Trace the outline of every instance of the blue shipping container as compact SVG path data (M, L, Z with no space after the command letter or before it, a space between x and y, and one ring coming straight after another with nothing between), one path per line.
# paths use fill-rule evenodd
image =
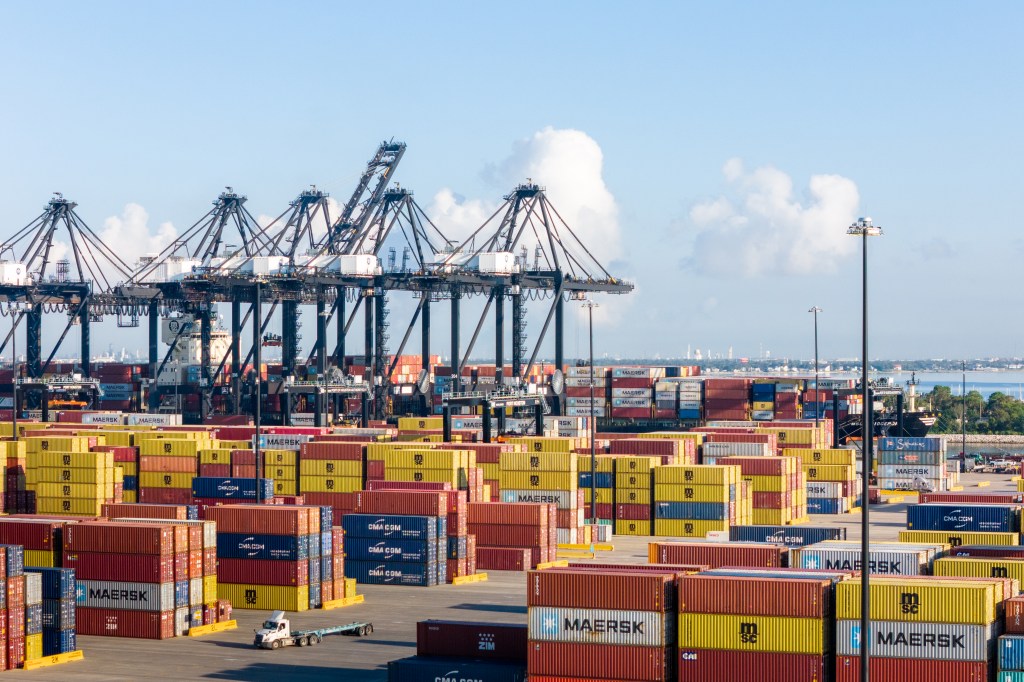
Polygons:
M309 583L320 582L321 578L320 572L321 562L320 558L311 558L307 560L308 562L308 577Z
M333 580L333 561L331 557L323 557L320 561L321 566L320 569L321 582L329 582Z
M320 550L321 556L328 557L333 554L333 537L332 532L321 532L321 539Z
M24 554L22 545L0 545L0 552L2 552L3 560L5 564L7 577L15 577L23 575L24 571Z
M1020 506L987 504L982 505L928 504L910 504L907 509L907 528L911 530L945 530L967 532L1020 532Z
M43 605L40 603L25 607L25 635L32 635L42 633L43 624L42 619Z
M709 520L723 520L729 518L729 504L725 503L697 502L655 502L655 517L662 519Z
M447 562L442 558L437 562L437 566L438 584L445 584L447 581Z
M996 677L996 682L1024 682L1024 672L1000 670Z
M207 498L256 500L258 488L255 479L240 478L194 477L192 483L192 497ZM263 499L273 499L273 479L260 479L259 484Z
M320 607L322 602L321 597L321 584L319 581L315 582L311 581L308 587L309 599L309 607L312 609Z
M308 558L308 536L287 536L256 534L226 533L217 533L217 558L258 559L274 559L294 561Z
M438 540L403 540L368 538L348 538L345 544L344 553L346 559L369 561L424 563L438 561ZM445 543L453 538L440 540Z
M734 542L759 542L793 546L802 546L832 540L846 540L848 530L844 527L808 527L786 526L752 525L750 526L730 526L730 540Z
M392 563L369 561L352 561L346 560L344 564L345 576L349 578L354 578L358 583L375 584L422 586L438 585L437 563L426 563L420 564L397 562Z
M1008 635L1000 636L998 643L998 666L1001 671L1024 671L1024 635ZM1002 680L1002 676L997 679Z
M42 633L43 645L43 652L44 656L48 656L75 651L77 647L76 638L76 633L75 629L59 630L44 629Z
M124 475L123 478L123 490L128 491L138 490L138 477L131 475Z
M180 608L189 606L189 580L175 582L175 607Z
M932 451L891 450L889 451L879 451L875 457L875 463L882 465L917 465L936 466L944 463L946 458L944 452Z
M322 533L326 529L330 529L333 525L333 508L329 506L320 506L320 528Z
M597 488L614 488L614 473L610 472L596 472L595 479ZM578 484L580 488L591 488L591 473L588 471L583 471L578 473Z
M476 682L523 682L527 679L525 663L503 663L429 657L412 657L388 662L388 682L437 682L441 680L472 680Z
M447 540L447 559L455 560L468 557L467 556L468 549L466 536L456 537L449 536Z
M887 450L898 451L939 452L944 451L944 440L941 438L927 437L884 437L878 439L877 448L879 452Z
M440 517L391 515L346 514L342 518L342 526L345 532L347 545L350 538L360 537L364 538L434 540L438 539L438 524L435 519Z
M63 630L76 628L76 599L72 597L64 599L44 599L42 603L42 625L44 630L49 629Z
M679 419L688 420L700 420L700 410L696 409L680 409L677 415Z
M806 506L808 514L838 514L843 512L843 500L834 498L808 498Z
M309 549L309 558L318 558L321 556L322 538L320 534L312 534L307 537L307 542Z
M76 593L75 586L76 582L74 569L37 567L28 567L25 572L42 574L42 599L74 599Z

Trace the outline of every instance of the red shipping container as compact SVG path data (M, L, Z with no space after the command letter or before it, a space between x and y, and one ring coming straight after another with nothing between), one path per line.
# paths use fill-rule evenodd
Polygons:
M596 511L597 513L597 518L604 519L612 519L615 505L608 503L598 503ZM584 519L590 519L593 515L589 504L584 504L582 508L584 513Z
M680 440L669 438L624 438L611 441L609 445L609 453L614 454L645 455L663 455L678 456L680 452ZM628 470L622 463L616 462L616 471ZM635 465L635 461L630 463Z
M637 682L668 682L674 680L676 648L672 647L659 647L591 644L576 644L542 641L530 641L528 648L528 673L531 681L536 679L535 675L550 675L591 678L606 680L629 680Z
M151 612L79 607L76 611L76 629L79 635L93 635L153 639L165 639L174 637L174 611Z
M322 602L327 602L335 600L334 593L334 581L322 581L320 584Z
M467 531L477 536L477 541L481 546L514 547L546 546L549 542L547 529L540 526L530 526L470 524Z
M669 573L631 572L627 570L621 571L609 571L598 573L576 570L546 571L530 571L527 582L527 605L532 606L554 606L558 607L669 612L675 608L676 600L675 576Z
M651 520L651 509L650 505L644 504L618 504L616 507L616 519L631 520Z
M818 682L830 678L824 667L824 659L821 655L805 654L769 653L731 650L695 650L680 649L678 672L678 682L734 682L738 680L748 680L760 682ZM880 682L891 678L879 678Z
M256 465L241 465L231 464L231 476L237 478L255 478L256 470Z
M204 477L231 477L231 464L199 464L199 476Z
M195 550L190 550L187 554L188 575L189 579L202 578L204 575L204 560L202 548Z
M180 581L189 579L189 569L188 552L182 552L174 554L173 562L174 566L174 577L175 581Z
M192 501L191 489L163 488L140 488L138 498L140 502L151 504L190 504Z
M553 526L557 519L557 505L522 503L473 503L468 505L469 517L469 524L496 524L522 526L530 525L539 526L547 526L550 519Z
M310 526L310 507L287 507L244 504L246 505L228 505L217 507L211 507L206 510L206 518L217 522L218 533L260 533L291 536L308 534Z
M41 520L0 518L0 544L14 544L21 545L26 549L45 550L54 549L58 545L57 538L65 524L62 522Z
M9 671L23 666L25 659L25 638L23 634L21 637L8 637L6 651L6 666Z
M230 463L234 466L238 465L255 466L255 451L248 449L240 449L238 450L232 450L230 454Z
M651 416L651 408L645 408L632 407L628 408L612 408L611 413L612 417L630 418L637 419L647 418Z
M303 496L307 504L329 506L339 509L351 510L355 510L355 493L306 492Z
M557 510L556 524L556 528L576 528L583 524L582 508L567 510Z
M175 530L173 526L165 526L147 523L87 523L67 524L64 533L64 550L69 551L101 552L146 554L173 554L175 545Z
M791 495L790 491L782 492L758 492L756 491L752 493L753 497L753 508L768 509L779 509L787 507L791 504Z
M110 518L138 518L161 519L188 520L188 509L186 505L154 504L128 503L130 504L104 504L102 508L103 516Z
M365 455L365 444L356 442L321 441L316 440L311 442L303 443L300 447L300 455L302 459L317 460L362 460Z
M360 513L383 514L414 515L440 516L446 513L448 499L446 494L438 492L418 491L362 491L355 494L356 508Z
M750 615L755 616L776 616L824 619L830 614L829 595L832 584L830 580L791 579L783 580L768 578L721 576L685 576L678 579L678 592L679 608L688 612Z
M475 565L484 570L526 571L531 567L532 557L530 549L516 548L477 546L475 554ZM467 558L467 571L469 562Z
M468 528L467 515L464 513L450 513L447 517L447 535L450 537L462 536L468 534Z
M63 567L76 569L76 578L84 580L108 580L155 583L174 581L174 555L140 554L123 554L115 553L67 551L63 552Z
M649 557L653 563L686 564L705 564L712 568L726 566L749 567L781 567L789 551L784 547L745 543L693 543L651 542L649 546Z
M1018 504L1024 502L1024 493L977 493L955 492L939 492L935 493L919 493L919 503L988 504Z
M944 661L924 659L870 657L870 679L882 681L897 680L901 682L984 682L989 679L990 668L987 662ZM836 682L860 682L860 656L836 656Z
M784 474L786 466L790 461L779 457L772 457L756 456L752 457L734 456L717 459L718 465L725 465L740 466L742 476L780 476Z
M203 550L203 576L217 575L217 571L218 561L215 547L213 548L207 548Z
M304 560L296 561L245 559L230 559L222 558L218 560L217 575L219 582L264 585L300 586L309 585L308 561Z
M525 662L527 657L528 635L526 624L507 624L433 620L417 622L417 655L424 656L513 661Z
M598 564L574 562L570 561L565 569L557 567L549 570L580 570L605 572L610 571L632 571L673 573L677 575L688 575L708 570L708 567L700 565L647 564Z
M1007 633L1018 634L1024 633L1024 596L1016 596L1008 599L1004 602L1005 612L1005 624Z

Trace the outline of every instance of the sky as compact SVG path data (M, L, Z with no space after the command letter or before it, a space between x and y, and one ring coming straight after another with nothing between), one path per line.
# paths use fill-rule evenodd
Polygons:
M409 145L395 176L446 235L457 240L479 227L515 185L531 177L611 273L637 285L629 296L595 296L595 354L600 357L678 358L697 351L715 356L813 358L813 306L817 306L821 357L860 357L862 244L845 230L859 216L871 216L885 234L868 242L869 358L1014 358L1024 355L1024 320L1015 308L1024 241L1017 229L1023 118L1024 46L1018 37L1024 9L1019 3L889 2L679 2L361 3L305 2L52 2L42 12L34 3L4 1L0 3L0 231L5 240L36 217L56 190L78 203L77 214L127 262L157 249L198 220L226 185L245 195L254 216L276 216L311 183L344 202L380 141L393 138ZM93 351L146 348L143 331L118 329L110 317L93 328ZM566 356L585 355L587 326L583 311L572 304L566 335ZM411 317L411 296L391 294L392 351ZM433 351L448 354L447 311L434 312ZM527 338L535 343L546 312L538 302L531 305ZM47 316L44 355L62 330L61 315ZM463 343L472 333L478 300L464 304ZM493 337L487 324L473 356L492 357ZM78 352L77 329L71 329L62 356ZM303 348L313 343L312 315L306 315ZM554 353L549 336L540 355ZM348 348L362 348L358 332Z

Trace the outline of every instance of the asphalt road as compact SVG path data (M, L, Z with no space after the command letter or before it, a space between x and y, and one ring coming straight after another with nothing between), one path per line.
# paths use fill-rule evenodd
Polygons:
M198 638L177 638L163 641L99 637L79 637L85 660L49 668L14 673L22 679L108 682L114 680L227 680L244 681L285 680L292 682L311 680L343 680L347 682L379 682L387 679L386 664L391 660L415 654L415 622L428 618L525 623L525 574L509 572L489 572L489 581L460 586L446 585L432 588L360 586L359 592L365 595L365 603L331 611L312 611L293 615L293 628L302 629L359 621L371 621L376 631L365 638L332 636L313 648L288 647L277 651L254 649L251 635L270 612L234 610L239 629ZM877 505L869 510L873 539L896 540L904 525L906 502L917 500L909 495L904 503ZM600 562L646 563L648 537L615 536L615 551L599 555ZM1006 475L965 475L964 490L1010 491L1016 488ZM861 539L861 514L811 516L813 525L847 526L849 539ZM978 481L991 481L991 487L977 488Z

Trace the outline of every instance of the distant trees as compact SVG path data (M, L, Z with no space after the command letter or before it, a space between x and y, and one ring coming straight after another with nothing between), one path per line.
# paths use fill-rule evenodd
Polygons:
M1005 435L1024 434L1024 402L1001 392L994 392L986 402L978 391L970 391L966 397L966 432L977 434L1000 434ZM948 386L936 386L933 390L919 397L919 404L927 405L941 414L932 432L939 433L961 433L961 419L964 412L964 399L960 396L954 396Z

